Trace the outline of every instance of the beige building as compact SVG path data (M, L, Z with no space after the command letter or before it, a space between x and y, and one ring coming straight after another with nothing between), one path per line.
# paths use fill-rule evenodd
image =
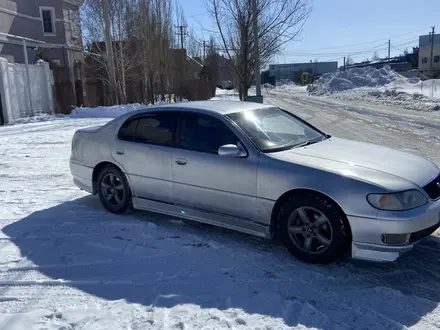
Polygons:
M419 70L428 75L432 77L438 77L440 74L440 34L435 34L434 36L433 55L431 59L431 49L432 35L424 35L419 37L419 62L418 66ZM431 60L432 62L432 68L431 65Z
M79 8L85 0L0 0L0 57L5 59L10 63L25 63L27 57L29 64L34 64L41 58L50 64L55 81L56 105L57 111L69 111L72 105L82 105L84 98L84 89L81 83L83 75L83 66L84 60L82 34L79 12ZM26 37L26 46L22 43Z
M82 55L82 41L81 28L79 16L79 8L84 0L0 0L0 32L45 42L43 43L37 43L29 42L28 49L29 63L35 63L36 57L34 49L38 46L42 48L44 57L52 61L58 65L68 67L69 57L73 59L79 59ZM4 35L0 35L0 57L6 58L9 62L24 63L24 54L22 44L19 39L8 37Z

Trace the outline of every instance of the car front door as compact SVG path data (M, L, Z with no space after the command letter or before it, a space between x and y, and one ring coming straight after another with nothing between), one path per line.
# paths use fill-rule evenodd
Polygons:
M242 145L239 139L231 128L231 124L226 121L211 115L192 112L182 112L179 129L178 146L175 150L173 162L173 199L175 204L194 208L206 211L252 220L256 218L256 193L258 158L258 153L246 151L247 157L235 157L221 156L217 153L219 147L227 144Z
M130 118L123 123L112 147L112 156L118 163L122 165L128 176L133 190L136 197L168 203L172 203L172 171L173 153L176 141L177 127L179 112L164 111L135 116Z

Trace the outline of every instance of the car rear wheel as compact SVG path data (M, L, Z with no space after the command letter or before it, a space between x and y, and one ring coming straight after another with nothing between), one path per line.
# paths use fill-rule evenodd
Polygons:
M281 239L292 254L303 261L313 263L330 263L338 260L342 258L347 247L348 237L344 222L345 215L329 201L317 196L310 195L305 197L295 196L288 200L282 208L280 214L279 222Z
M98 176L97 185L98 194L101 202L105 209L112 213L120 214L126 212L130 208L131 200L131 194L128 182L121 170L114 166L107 166L101 170Z

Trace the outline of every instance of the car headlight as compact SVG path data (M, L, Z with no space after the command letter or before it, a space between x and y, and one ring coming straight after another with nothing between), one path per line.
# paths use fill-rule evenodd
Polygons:
M402 192L385 194L369 194L367 197L368 202L376 209L392 211L401 211L413 209L424 205L428 203L427 199L420 191L416 190L410 190Z

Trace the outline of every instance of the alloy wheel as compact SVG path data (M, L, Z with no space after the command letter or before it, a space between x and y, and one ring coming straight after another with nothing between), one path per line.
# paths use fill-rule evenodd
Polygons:
M303 206L294 210L289 217L288 222L288 230L289 236L293 243L301 250L309 254L320 254L327 250L331 243L333 238L333 229L327 217L320 211L312 207Z
M101 182L101 191L104 198L106 202L110 205L114 207L118 207L123 204L125 190L124 192L124 186L122 182L116 174L112 173L107 173L104 177Z

